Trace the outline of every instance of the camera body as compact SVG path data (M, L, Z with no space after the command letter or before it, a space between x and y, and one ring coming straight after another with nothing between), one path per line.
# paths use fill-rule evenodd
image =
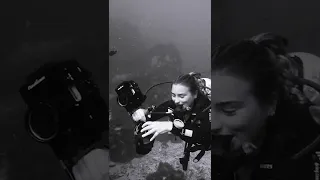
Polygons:
M90 72L85 69L75 60L62 61L45 64L27 77L27 83L20 88L20 93L28 108L25 117L25 125L28 132L36 141L49 144L59 159L63 161L67 166L71 166L75 164L80 152L89 152L94 144L98 142L102 139L102 133L108 130L109 126L108 115L108 107L104 100L100 95L100 92L96 84L92 81Z
M140 108L146 99L146 95L142 94L142 93L137 83L131 80L132 81L125 81L118 85L115 90L118 96L117 101L120 106L125 108L127 112L131 115L139 108ZM140 121L135 123L134 134L136 149L136 153L139 154L144 155L150 152L152 149L154 142L154 140L150 142L150 137L151 139L152 135L150 135L144 138L142 136L143 133L140 132L144 123L144 122ZM149 107L149 111L153 110ZM150 120L147 116L147 121Z
M144 133L140 132L144 123L145 122L137 122L135 126L134 133L136 149L136 153L141 155L145 155L147 154L152 150L153 146L155 140L151 141L150 140L153 134L150 135L143 138L142 136L143 134Z
M138 109L144 102L146 99L146 95L142 94L142 93L137 83L131 80L132 81L125 81L118 85L115 90L118 96L117 99L117 101L120 106L125 108L130 115L132 115L134 111Z

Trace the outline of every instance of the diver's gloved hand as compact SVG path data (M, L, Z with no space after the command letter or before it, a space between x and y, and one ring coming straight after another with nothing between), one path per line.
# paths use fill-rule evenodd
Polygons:
M141 121L145 122L146 120L146 115L148 111L149 110L143 109L139 109L135 111L132 115L133 120L137 122L137 121Z
M318 105L313 105L309 107L309 111L315 122L319 125L320 125L320 104L316 104Z
M311 106L309 109L309 111L315 121L319 126L320 124L320 105L316 106Z
M171 131L173 127L173 123L170 121L148 121L142 125L142 129L141 132L147 131L146 133L141 136L144 137L145 137L151 134L154 134L150 141L153 141L159 134L163 134Z
M106 149L96 149L90 152L77 162L77 164L72 168L72 172L76 180L109 180L109 151Z
M305 91L305 94L306 96L312 104L309 108L310 115L312 116L314 121L319 125L320 125L320 93L313 91Z

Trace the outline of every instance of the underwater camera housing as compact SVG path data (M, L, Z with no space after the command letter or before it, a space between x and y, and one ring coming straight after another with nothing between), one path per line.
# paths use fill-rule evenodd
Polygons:
M137 83L131 80L132 81L125 81L118 85L115 90L118 96L117 99L117 101L120 106L125 108L130 115L142 105L146 99L146 95L143 94L140 89Z
M125 81L118 85L116 89L115 90L118 95L117 100L117 101L120 106L125 108L127 112L131 115L135 112L134 111L141 107L141 106L144 102L146 99L146 95L142 94L142 93L137 83L131 80L132 81ZM140 132L144 123L144 122L140 121L135 123L134 133L136 148L136 153L144 155L150 152L152 149L154 141L150 141L151 136L153 135L150 135L144 138L142 138L142 133ZM152 108L148 108L149 112L153 109ZM151 120L147 116L147 121Z
M109 126L108 115L108 107L104 100L100 95L99 87L91 80L91 73L85 69L81 67L79 63L75 60L62 61L45 64L27 77L27 83L20 88L20 93L28 108L25 117L25 125L28 132L35 141L49 144L59 159L64 161L68 166L74 164L79 153L84 151L89 152L94 145L102 139L102 133L108 130Z

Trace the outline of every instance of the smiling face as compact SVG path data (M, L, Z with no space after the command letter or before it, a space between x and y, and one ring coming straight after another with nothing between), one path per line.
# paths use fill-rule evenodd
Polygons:
M233 135L234 137L232 141L231 148L235 150L238 149L246 143L257 144L261 135L264 126L270 110L270 107L259 103L253 93L251 84L246 80L225 74L217 73L212 73L212 80L211 91L212 107L212 117L211 128L214 135Z
M180 84L173 84L172 87L171 91L172 95L172 101L178 106L180 106L185 110L191 107L192 107L194 101L197 97L197 93L193 94L187 86Z

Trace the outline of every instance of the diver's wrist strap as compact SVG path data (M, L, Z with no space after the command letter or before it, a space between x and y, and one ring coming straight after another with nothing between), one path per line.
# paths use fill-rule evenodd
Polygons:
M170 132L177 135L180 134L181 134L182 130L183 129L179 129L173 125L172 128L172 130ZM171 120L171 122L172 122L172 121Z

